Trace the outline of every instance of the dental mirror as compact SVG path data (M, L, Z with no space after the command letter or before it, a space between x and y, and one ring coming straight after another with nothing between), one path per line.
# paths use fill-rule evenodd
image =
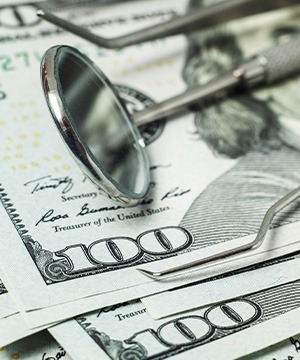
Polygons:
M272 84L300 71L300 37L296 37L293 41L284 43L260 53L249 59L222 76L202 86L195 86L176 96L130 116L117 92L104 74L91 60L74 48L65 45L53 47L47 50L42 60L41 69L42 85L47 103L56 125L62 137L76 162L87 177L105 194L111 199L125 206L134 206L141 203L146 194L150 183L149 166L145 152L145 144L137 128L141 126L188 109L196 103L202 105L213 99L219 99L237 89L248 89L260 84Z
M48 106L60 133L77 163L88 178L110 198L126 206L134 206L142 200L148 190L149 182L149 168L144 149L144 141L136 128L132 123L126 109L113 86L102 72L86 57L73 48L66 46L57 46L49 49L44 56L41 69L43 86Z

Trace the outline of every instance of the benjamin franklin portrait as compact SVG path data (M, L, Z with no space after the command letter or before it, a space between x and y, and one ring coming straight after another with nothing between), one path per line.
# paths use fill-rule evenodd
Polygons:
M295 131L300 124L300 74L268 88L264 88L246 93L236 93L218 102L196 109L194 117L195 135L208 146L215 155L239 160L230 170L211 183L195 200L181 221L181 225L191 231L195 239L195 245L200 247L256 233L268 208L287 193L300 185L300 135ZM268 14L256 16L255 20L248 19L224 25L188 35L188 48L183 73L183 77L188 86L205 83L221 75L255 53L276 45L282 41L286 41L300 33L299 21L300 11L299 6L291 11L286 9ZM296 201L276 217L272 226L279 226L300 220L300 201ZM221 1L211 0L190 0L189 11L197 7L211 5Z

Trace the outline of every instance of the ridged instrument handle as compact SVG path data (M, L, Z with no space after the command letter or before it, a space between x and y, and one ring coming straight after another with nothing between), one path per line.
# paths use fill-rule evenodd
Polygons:
M300 75L300 35L290 42L284 43L264 51L257 56L266 60L265 71L266 76L265 80L267 84L270 84L284 79L298 72Z

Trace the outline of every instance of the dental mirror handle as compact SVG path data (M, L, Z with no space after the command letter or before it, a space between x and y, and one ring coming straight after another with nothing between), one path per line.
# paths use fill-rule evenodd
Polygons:
M256 55L252 58L236 67L231 72L202 86L196 86L179 95L157 104L133 115L134 122L139 127L159 119L170 116L186 109L190 106L196 104L201 106L209 100L218 99L227 95L237 89L245 90L263 84L269 85L285 79L298 72L300 73L300 38L298 35L294 40L275 46Z

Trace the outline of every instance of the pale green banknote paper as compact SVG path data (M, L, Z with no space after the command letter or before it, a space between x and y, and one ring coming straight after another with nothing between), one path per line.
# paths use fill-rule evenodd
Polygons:
M203 308L179 314L159 320L152 319L143 304L139 301L106 308L87 314L78 317L49 329L52 334L65 348L71 356L79 360L92 357L101 358L103 351L113 359L121 359L135 357L139 359L174 359L199 359L199 355L206 359L234 359L254 352L281 341L299 332L299 316L300 282L297 281L256 293L247 295Z
M14 359L31 360L57 360L61 359L66 360L71 360L70 356L66 352L53 338L46 330L37 334L24 339L17 342L4 348L0 348L0 356L1 360L10 360Z
M149 296L141 299L151 316L156 319L161 318L209 304L234 298L246 294L273 287L289 282L297 280L300 278L298 271L299 265L299 254L284 256L281 258L261 263L258 270L255 265L230 273L221 275L212 279L204 280Z
M238 258L171 281L157 283L138 273L135 266L159 270L205 256L252 240L266 210L279 198L299 185L298 161L299 157L299 77L251 94L234 96L220 103L184 116L168 123L161 122L143 129L151 166L152 186L142 206L130 209L124 209L106 200L85 178L73 162L57 133L43 98L39 76L39 65L43 52L51 45L70 44L86 54L115 82L130 111L137 111L181 92L188 86L209 81L243 59L289 38L299 32L299 7L232 23L193 35L162 39L126 49L102 50L35 17L36 6L31 3L16 4L12 1L0 6L0 106L0 148L2 159L0 178L1 222L0 263L9 291L30 328L38 327L101 307L136 298L266 261L299 250L299 202L290 207L276 218L262 248ZM115 36L165 20L201 5L211 5L212 1L179 1L171 5L166 1L153 0L108 7L98 13L91 2L88 7L75 8L62 5L59 10L60 15L77 21L102 35ZM284 309L286 316L276 318L218 341L227 348L242 334L258 335L275 323L286 324L292 311ZM237 350L237 356L256 350L298 332L296 323L291 322L280 336L276 333L266 340L262 339L257 349L252 342ZM215 351L215 342L202 346L210 357ZM230 297L227 290L233 283L228 282L220 300ZM179 330L188 335L188 329L180 321ZM112 242L122 256L110 251ZM39 6L51 6L51 2L40 1ZM291 257L288 262L291 266L298 259ZM158 352L163 349L154 347L151 351ZM196 348L188 354L198 353ZM248 291L242 287L241 294ZM283 281L295 280L290 277Z

